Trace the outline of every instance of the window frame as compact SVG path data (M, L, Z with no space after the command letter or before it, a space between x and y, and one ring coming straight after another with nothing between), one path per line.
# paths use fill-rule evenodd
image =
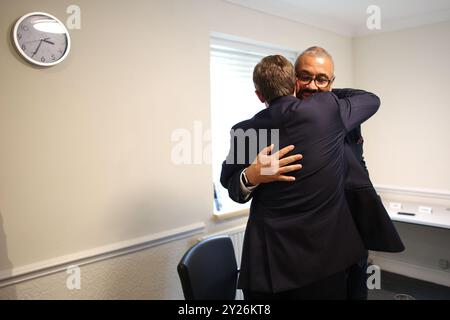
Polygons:
M275 45L259 42L249 39L245 39L223 34L212 33L210 37L210 44L209 48L210 58L210 94L211 126L215 123L214 117L215 111L213 103L213 77L212 72L213 54L223 53L235 56L249 57L261 59L266 56L276 54L280 54L284 56L294 64L298 56L298 51L284 48ZM216 205L216 200L214 197L213 202L213 216L218 220L225 220L248 215L250 206L251 200L245 204L235 204L236 208L226 209L222 211L218 211ZM211 169L213 172L213 185L217 190L217 196L222 197L218 200L228 197L228 192L224 193L224 190L220 183L219 179L214 176L214 164L212 164ZM215 151L213 138L214 134L212 134L211 146L211 154ZM225 133L229 141L229 131L225 132ZM252 81L252 74L249 74L249 81ZM244 114L242 120L246 119ZM211 127L212 133L215 129ZM249 94L254 94L254 92L249 92ZM262 111L263 106L260 107ZM227 200L229 204L231 202Z

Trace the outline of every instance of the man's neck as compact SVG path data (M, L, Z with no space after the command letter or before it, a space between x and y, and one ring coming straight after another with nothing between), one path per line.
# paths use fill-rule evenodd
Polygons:
M286 96L282 96L272 99L270 103L266 101L265 104L267 109L268 108L274 103L274 102L279 100L280 99L287 97L294 97L296 98L295 92L294 94Z

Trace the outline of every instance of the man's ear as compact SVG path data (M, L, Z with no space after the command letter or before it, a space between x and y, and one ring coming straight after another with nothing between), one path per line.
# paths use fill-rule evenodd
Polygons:
M261 103L265 103L266 101L266 100L260 91L256 90L255 93L261 102Z
M330 87L330 91L331 90L336 79L336 78L337 77L333 76L329 86Z
M300 79L299 81L297 77L296 82L296 87L295 85L296 95L300 90Z

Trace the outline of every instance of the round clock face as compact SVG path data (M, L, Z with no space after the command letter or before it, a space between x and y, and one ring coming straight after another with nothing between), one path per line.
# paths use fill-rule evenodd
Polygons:
M69 34L64 24L56 18L46 13L35 12L26 15L20 18L15 25L13 33L14 43L19 53L28 61L34 64L42 66L51 66L61 62L65 59L69 52L70 48L70 39Z

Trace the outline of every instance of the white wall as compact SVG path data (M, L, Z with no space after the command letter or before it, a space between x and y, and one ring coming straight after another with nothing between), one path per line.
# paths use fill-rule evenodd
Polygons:
M449 122L450 116L449 100L447 96L450 72L450 44L448 37L450 30L450 22L446 22L417 28L363 37L354 39L354 71L355 85L376 92L382 99L381 110L364 126L364 137L367 142L365 152L373 182L377 184L427 189L433 189L450 191L450 150L449 146L450 130Z
M368 36L354 39L354 72L355 86L376 92L381 97L382 105L379 111L362 129L365 140L365 155L372 180L376 185L390 185L395 187L450 191L450 150L449 146L450 134L450 110L447 96L450 72L450 43L448 39L450 32L450 21L411 29ZM395 272L450 286L450 269L442 270L439 266L439 259L450 260L450 230L441 229L401 223L396 223L407 250L401 254L373 254L374 262L383 268ZM383 199L403 203L413 202L422 205L440 205L450 208L450 197L439 197L433 198L421 196L420 192L415 197L395 194L383 194Z
M336 59L337 86L351 86L353 82L351 39L250 10L218 0L136 0L131 3L117 0L78 1L82 15L82 29L71 31L73 43L72 51L65 63L49 69L36 69L23 62L11 47L9 33L14 22L23 14L33 11L47 11L65 20L67 7L72 1L0 1L0 27L3 36L0 45L0 178L0 270L12 273L18 268L100 247L197 222L206 222L206 233L245 223L245 218L219 223L212 219L212 186L210 165L176 166L170 162L171 134L177 128L192 129L195 120L203 121L205 129L210 126L209 85L209 37L211 32L225 33L299 51L311 45L322 45L331 51ZM119 258L91 264L82 268L83 279L90 279L80 292L69 292L65 287L66 274L62 272L0 289L0 298L181 298L175 267L182 254L195 239L190 238L130 255L125 262ZM135 283L144 283L140 290L132 292Z

